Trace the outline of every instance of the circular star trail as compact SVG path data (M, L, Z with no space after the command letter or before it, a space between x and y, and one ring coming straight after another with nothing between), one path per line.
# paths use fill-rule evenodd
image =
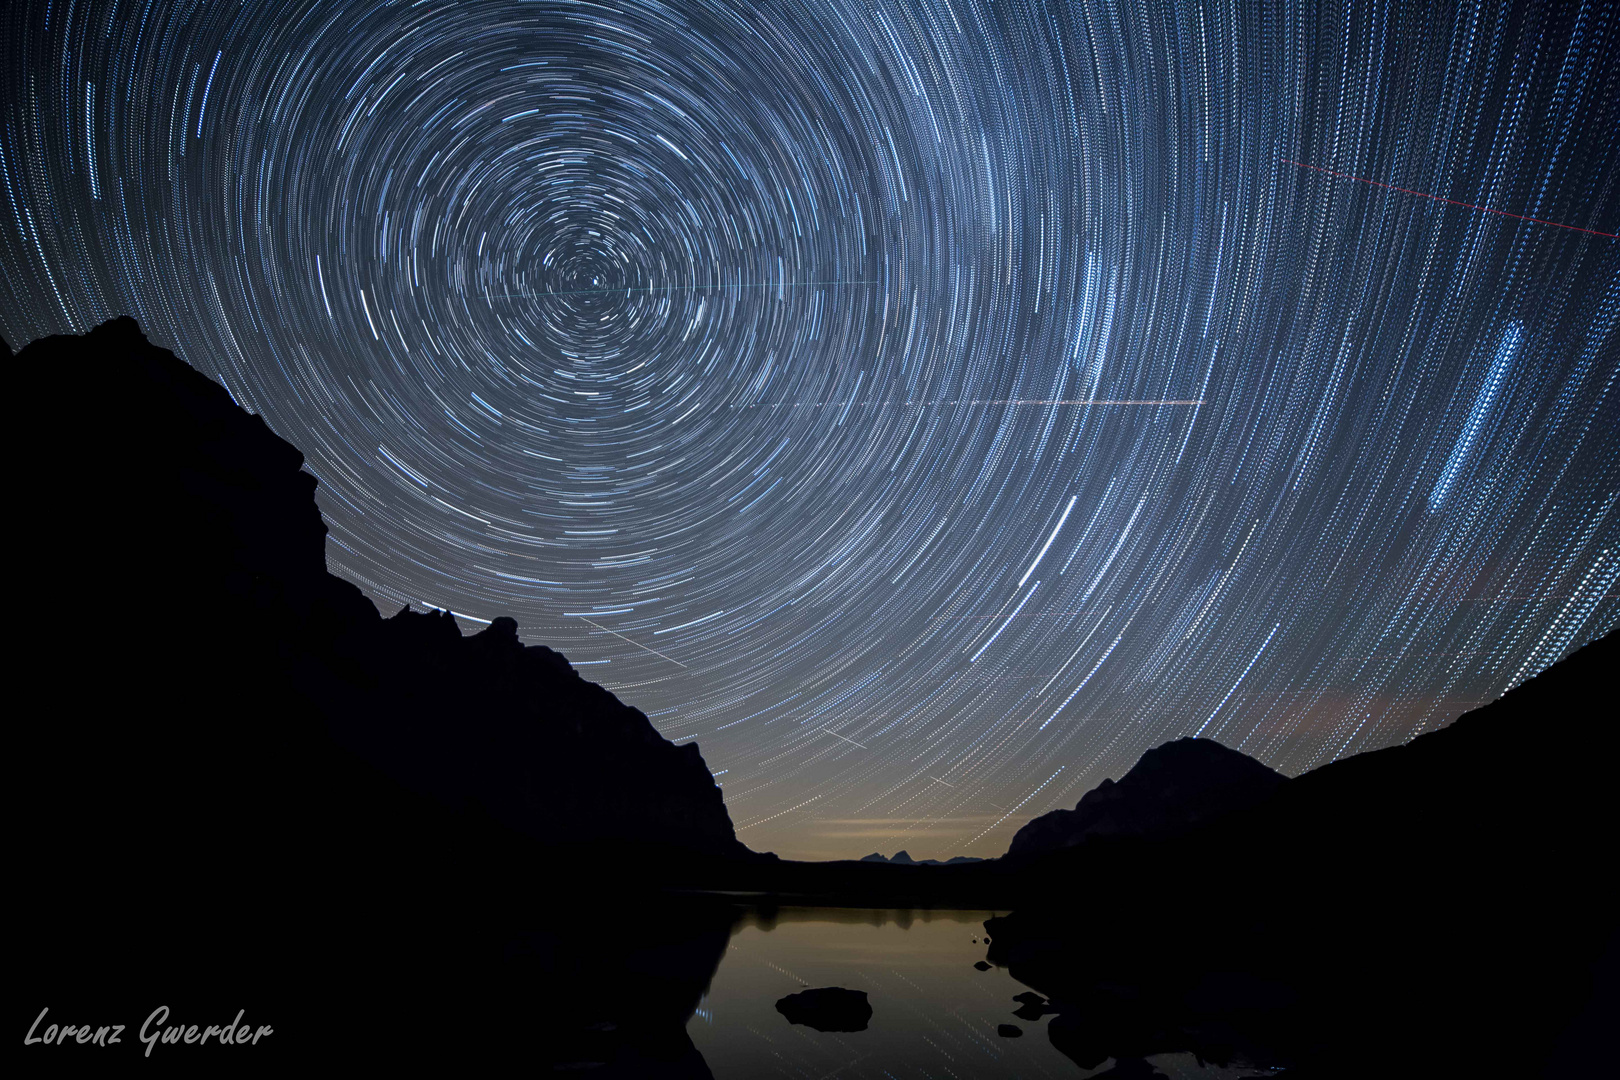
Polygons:
M506 613L682 741L698 740L748 844L802 857L997 854L1019 824L1124 771L1143 750L1183 734L1211 736L1291 773L1432 729L1620 622L1620 407L1617 15L1612 5L954 3L875 0L181 4L168 0L33 0L0 14L0 329L14 345L128 312L306 454L331 531L329 564L390 610L408 600L484 621ZM20 402L74 438L72 402ZM1525 739L1574 737L1553 720Z

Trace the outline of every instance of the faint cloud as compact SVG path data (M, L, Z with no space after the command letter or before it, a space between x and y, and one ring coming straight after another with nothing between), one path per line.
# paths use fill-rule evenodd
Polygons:
M826 839L899 839L922 843L925 837L930 846L944 840L977 833L999 818L994 815L964 815L945 818L917 818L913 817L820 819L813 822L809 831L810 835Z

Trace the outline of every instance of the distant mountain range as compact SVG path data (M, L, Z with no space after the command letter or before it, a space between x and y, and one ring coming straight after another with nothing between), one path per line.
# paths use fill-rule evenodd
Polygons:
M921 866L956 865L983 862L983 858L964 856L956 856L944 861L934 859L920 860L913 860L905 850L900 850L890 857L886 858L879 853L873 853L863 857L860 861L866 863L885 863L899 865L916 865Z

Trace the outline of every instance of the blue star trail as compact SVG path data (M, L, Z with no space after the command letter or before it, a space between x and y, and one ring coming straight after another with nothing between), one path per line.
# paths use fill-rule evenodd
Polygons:
M163 0L32 0L0 12L0 330L14 346L128 313L306 454L330 528L329 565L391 611L407 601L466 614L468 630L506 613L683 742L699 742L748 844L803 858L905 848L921 857L1001 853L1017 826L1123 771L1147 748L1197 730L1291 773L1431 730L1619 623L1620 319L1620 15L1612 4L960 3L861 0L386 3L293 0L198 6ZM117 635L116 522L108 522L108 565L46 572L109 575L104 633ZM20 401L64 441L76 437L72 401Z

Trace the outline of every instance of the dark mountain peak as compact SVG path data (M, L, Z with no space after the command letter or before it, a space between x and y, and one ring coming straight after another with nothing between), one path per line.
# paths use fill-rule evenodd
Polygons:
M477 637L492 644L503 645L509 647L521 644L518 635L518 626L516 620L507 616L502 616L494 619L486 629L480 632Z
M1125 785L1140 790L1150 785L1162 789L1166 797L1175 798L1181 790L1199 790L1255 784L1274 788L1284 777L1255 759L1211 739L1188 737L1166 743L1147 751L1118 784L1105 779L1099 788L1087 793L1077 804L1077 809L1095 796L1098 800L1126 797L1116 792Z
M148 344L147 340L136 319L129 315L120 315L106 320L91 330L87 336L92 340L100 341L120 339Z
M899 864L912 864L914 861L905 850L900 850L890 857L889 862Z
M1271 796L1287 779L1256 760L1210 739L1182 738L1151 749L1117 782L1107 778L1079 800L1073 810L1057 810L1032 820L1017 832L1008 853L1029 854L1074 846L1093 838L1132 836L1173 836L1201 823L1256 804Z
M875 852L860 859L861 862L868 862L887 863L889 860L880 853Z
M225 833L250 818L280 836L295 828L285 806L293 791L309 834L324 839L334 823L319 816L352 813L387 823L414 797L433 796L451 812L428 829L477 817L548 848L608 852L619 844L723 856L746 855L698 748L664 740L643 713L582 678L559 652L522 643L510 616L466 637L449 611L405 608L385 620L357 588L327 572L323 523L302 454L241 408L224 388L148 340L128 317L108 321L86 335L45 337L20 351L12 368L22 400L71 399L76 426L23 475L24 496L51 531L51 558L64 568L116 567L117 589L142 603L140 629L85 663L94 671L61 724L33 732L29 757L63 764L39 770L35 808L41 835L98 829L119 818L132 830L157 827L153 790L175 803L168 817L209 818ZM92 612L108 612L107 577L64 571L25 589L29 609L46 613L38 640L62 640ZM160 709L162 724L133 727L125 721L131 700ZM366 843L381 842L390 827L407 850L406 827L378 824ZM358 778L370 768L404 790Z
M450 612L437 609L417 612L408 604L387 622L407 633L422 635L434 640L445 641L462 638L461 629Z

